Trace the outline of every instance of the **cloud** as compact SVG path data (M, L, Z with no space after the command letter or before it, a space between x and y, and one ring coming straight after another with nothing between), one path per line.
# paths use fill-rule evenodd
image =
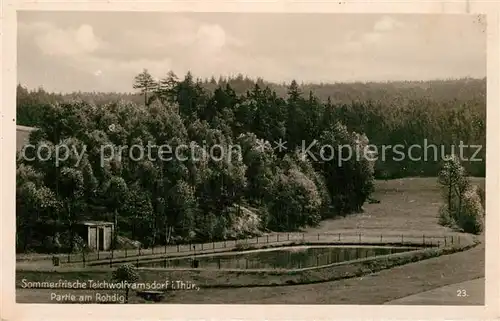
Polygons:
M198 45L203 49L210 51L217 51L221 49L225 46L226 42L226 34L223 28L218 25L201 25L198 29L196 37Z
M89 53L96 51L98 49L102 42L94 33L92 26L84 24L75 29L64 29L58 28L46 23L38 23L38 26L42 26L42 28L35 31L37 34L34 39L35 42L41 51L45 54L51 56L68 56Z
M364 47L368 45L376 45L383 41L388 39L393 38L397 28L401 28L404 27L404 24L395 19L388 16L383 16L373 24L372 30L367 31L356 35L357 33L351 32L346 35L345 41L345 45L348 50L355 50L353 51L363 50Z
M43 15L38 13L31 18L21 19L18 24L18 66L19 80L35 87L40 84L59 90L132 90L133 77L147 67L154 76L163 77L170 69L182 77L189 69L197 78L240 73L255 77L259 76L271 81L288 81L294 78L306 81L325 81L428 78L433 77L449 77L484 73L485 39L477 26L462 16L431 16L425 15L385 16L381 15L343 16L332 20L330 15L264 15L256 19L254 15L216 14L136 14L112 13L71 15L58 13Z
M57 62L60 66L65 66L79 74L83 73L94 78L92 79L103 78L110 82L121 83L125 79L131 79L144 68L149 68L158 72L165 73L172 68L172 60L164 52L161 57L150 57L146 53L126 59L118 59L110 55L99 55L103 52L133 51L135 46L141 46L139 32L127 44L124 40L121 44L106 41L97 36L92 26L85 23L78 24L71 28L58 26L51 23L39 21L28 23L19 23L19 34L24 43L33 44L35 50L39 50L42 56ZM161 36L148 38L143 34L146 43L150 44L149 51L154 52L154 45L161 42ZM120 46L125 42L128 46Z

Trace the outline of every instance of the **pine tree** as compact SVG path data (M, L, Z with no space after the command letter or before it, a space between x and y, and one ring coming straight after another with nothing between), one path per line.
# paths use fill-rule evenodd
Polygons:
M138 74L135 78L135 82L133 86L134 89L140 89L141 93L144 94L144 99L145 105L148 105L148 94L152 92L157 86L156 82L152 76L148 71L147 69L144 69L142 73Z

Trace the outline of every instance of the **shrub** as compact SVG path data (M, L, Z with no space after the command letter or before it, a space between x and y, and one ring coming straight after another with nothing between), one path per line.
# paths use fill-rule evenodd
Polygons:
M464 193L462 202L463 206L457 219L457 225L465 232L469 233L478 234L482 232L484 227L484 210L481 203L481 198L477 186L473 185Z
M450 227L451 227L454 225L454 221L446 205L439 208L439 224L443 226Z
M262 225L261 218L258 214L247 208L242 206L239 206L232 208L230 218L231 224L229 228L229 236L233 238L239 238L249 236L258 235L260 231Z
M114 271L113 272L112 279L118 282L122 282L122 281L130 283L134 283L138 280L139 276L135 267L131 264L124 264L120 266ZM125 289L125 302L128 303L129 287L130 286L126 286Z

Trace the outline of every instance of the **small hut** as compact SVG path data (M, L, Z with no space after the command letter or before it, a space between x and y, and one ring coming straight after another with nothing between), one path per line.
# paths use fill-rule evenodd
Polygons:
M98 221L85 221L79 223L77 227L78 233L84 240L88 246L90 250L105 251L111 250L112 241L114 229L114 224L110 222Z

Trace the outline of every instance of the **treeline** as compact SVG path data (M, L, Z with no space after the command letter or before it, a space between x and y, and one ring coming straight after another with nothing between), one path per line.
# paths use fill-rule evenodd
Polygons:
M486 110L486 79L460 79L439 81L333 84L297 84L298 91L310 101L299 108L301 113L294 116L297 123L312 124L315 120L305 118L318 117L317 106L309 108L309 104L322 105L318 108L326 110L322 116L340 121L351 131L365 133L370 139L370 143L376 145L380 154L376 166L375 177L382 179L415 176L437 176L441 159L448 154L459 153L459 144L470 146L463 149L464 158L471 158L463 164L470 175L484 177L485 173ZM64 102L79 99L98 105L125 100L141 105L164 95L164 90L173 84L191 84L200 97L182 97L191 104L203 104L219 88L231 88L231 95L244 96L258 88L267 95L282 101L287 100L289 85L269 83L261 79L254 80L241 75L231 78L194 79L189 72L181 82L173 72L157 81L146 70L136 80L144 93L75 93L62 95L45 92L42 88L32 92L18 85L17 124L36 127L41 121L44 106L57 101ZM282 113L273 105L266 105L266 97L249 110L239 110L235 119L240 127L240 132L254 132L258 137L272 141L280 137L286 141L289 136L299 136L305 139L312 137L302 134L303 128L284 128L285 120ZM316 134L322 129L316 130L308 126L306 130ZM215 114L223 115L224 109L208 112ZM287 142L293 149L296 140ZM281 117L278 121L272 117ZM422 147L410 147L415 144ZM284 105L278 101L277 106Z
M437 175L440 160L393 160L389 150L384 160L373 161L370 154L362 152L368 144L402 145L421 144L425 138L431 143L451 146L461 140L481 145L485 138L485 107L480 92L469 101L436 101L423 97L408 100L402 105L386 105L379 101L355 101L348 103L336 103L331 99L322 100L311 91L307 92L294 81L286 87L286 95L280 95L270 87L255 83L243 93L237 93L230 81L196 81L189 72L181 81L172 73L157 81L145 71L136 77L134 87L141 91L140 101L134 103L134 95L78 94L63 96L46 93L42 89L31 93L18 86L18 123L39 128L29 139L36 146L47 145L52 153L60 146L71 147L73 151L81 151L86 145L86 152L80 162L75 152L57 167L53 162L20 160L17 172L17 225L19 249L61 249L61 244L67 244L70 250L80 243L75 236L75 223L85 219L116 221L118 234L140 241L147 246L174 241L212 240L243 236L265 230L285 231L318 224L320 220L359 211L373 190L374 174L385 178L414 175ZM120 146L140 145L145 148L148 144L169 146L173 149L184 145L181 159L160 160L102 157L101 148L105 146L117 156ZM59 222L61 233L36 235L40 222ZM216 159L203 157L212 145L222 146L222 150L232 152L216 154ZM484 162L469 163L472 174L484 174ZM338 146L348 146L359 154L349 158L347 150ZM286 141L286 149L276 149L275 142ZM304 156L303 147L317 141ZM340 167L338 161L339 155L343 160ZM320 146L332 146L325 150Z

